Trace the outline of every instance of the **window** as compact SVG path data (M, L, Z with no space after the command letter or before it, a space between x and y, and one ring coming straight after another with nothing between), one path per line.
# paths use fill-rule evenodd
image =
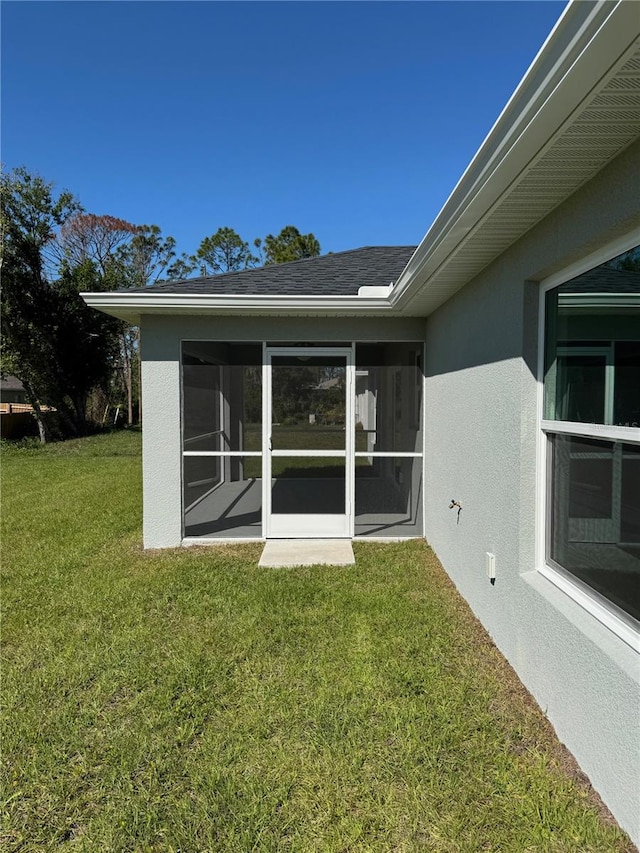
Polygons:
M545 436L547 465L545 562L551 568L569 578L583 591L637 629L640 625L640 247L636 247L545 292L544 400L542 428Z

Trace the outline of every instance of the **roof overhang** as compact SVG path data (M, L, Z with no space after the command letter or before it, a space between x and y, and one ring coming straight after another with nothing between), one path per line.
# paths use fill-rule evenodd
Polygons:
M138 324L142 315L170 314L175 315L195 314L216 316L238 314L249 316L368 316L382 314L390 316L401 316L401 312L394 308L387 297L345 296L312 297L228 295L194 294L126 293L114 291L81 294L88 305L132 324Z
M390 298L392 304L406 314L426 316L455 293L640 136L640 16L637 3L624 0L593 2L573 2L569 4L397 282Z
M350 315L427 316L467 283L640 136L640 17L637 3L626 0L581 0L569 4L415 253L388 294L373 295L365 287L361 296L340 297L242 296L118 292L82 294L87 304L135 324L143 314L242 314L258 316L337 316Z

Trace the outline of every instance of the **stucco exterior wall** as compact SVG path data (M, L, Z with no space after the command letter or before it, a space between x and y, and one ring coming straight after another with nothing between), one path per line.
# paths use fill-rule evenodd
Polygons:
M538 281L598 249L640 223L638 196L640 169L640 144L634 145L427 319L426 343L425 506L427 538L457 586L556 728L622 826L640 843L640 660L633 649L535 570L536 496ZM485 552L496 555L496 580L493 586L485 575ZM463 503L459 523L449 505L452 498Z
M335 343L356 341L418 341L424 339L425 320L418 318L318 318L175 316L148 315L143 317L141 323L141 341L144 427L143 432L143 487L144 491L143 534L145 548L159 548L180 546L182 539L181 427L180 369L181 345L182 340L261 341L298 343L302 341Z

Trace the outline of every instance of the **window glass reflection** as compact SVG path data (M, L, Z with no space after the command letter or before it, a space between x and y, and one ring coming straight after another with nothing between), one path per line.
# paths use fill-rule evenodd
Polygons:
M556 434L551 438L552 450L551 525L549 548L549 556L554 562L591 587L634 618L640 620L640 447L619 442L599 441Z
M546 302L545 405L545 418L554 420L627 426L640 426L640 246L548 292Z

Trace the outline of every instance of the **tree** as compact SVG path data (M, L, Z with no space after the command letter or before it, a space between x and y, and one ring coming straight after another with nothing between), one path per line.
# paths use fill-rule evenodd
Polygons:
M320 255L320 245L312 232L303 236L295 226L288 225L284 227L278 235L274 236L270 234L265 237L264 244L265 264L275 264L288 262Z
M72 266L79 265L90 259L103 275L107 274L117 251L127 245L138 230L136 226L125 220L109 215L98 215L90 213L79 212L65 221L60 229L56 245L60 261L65 261Z
M80 213L69 219L61 229L57 243L60 256L66 264L75 265L91 260L102 277L100 289L110 290L126 287L144 287L158 280L175 256L175 238L163 237L158 225L135 225L123 219L109 215ZM120 349L119 370L126 399L127 421L130 426L134 421L134 381L138 359L138 329L120 322Z
M95 290L111 290L129 286L137 286L142 270L148 263L144 250L144 234L139 236L140 228L126 220L106 214L96 214L80 212L69 218L61 228L56 241L57 253L63 267L69 268L91 262L101 277L100 286ZM121 321L118 325L118 338L120 354L114 369L119 372L127 402L127 425L133 424L133 366L137 344L137 335L134 329ZM138 236L142 237L137 247L132 249L133 242Z
M179 281L188 278L197 266L192 256L188 256L185 252L180 257L176 258L167 268L166 273L166 279L169 281Z
M1 309L3 332L2 370L16 375L22 382L37 419L41 442L47 439L47 424L40 403L56 408L69 433L78 434L84 432L86 398L91 388L108 374L114 341L114 320L90 310L78 294L81 288L100 289L100 278L93 264L86 261L75 268L65 262L58 280L50 281L45 271L48 252L55 241L59 229L81 209L76 199L67 191L54 198L52 185L22 167L0 176L1 247L0 260L3 287Z
M135 226L135 233L127 242L120 246L114 254L114 258L123 277L122 284L131 287L144 287L157 281L164 273L175 256L175 249L176 241L172 236L162 237L160 228L156 225Z
M200 268L202 275L211 275L225 272L241 270L256 264L258 259L252 254L248 244L232 229L226 227L221 227L212 235L203 239L196 253L191 259L194 265Z
M122 323L115 318L110 317L87 306L79 293L88 291L93 292L106 290L105 280L92 261L88 259L76 266L62 265L59 277L49 286L54 300L53 322L50 334L55 353L54 362L56 374L59 378L57 388L57 409L71 432L81 434L86 431L86 411L89 394L95 387L107 385L119 361L119 345Z
M604 265L613 269L635 272L640 272L640 247L636 246L605 263Z

